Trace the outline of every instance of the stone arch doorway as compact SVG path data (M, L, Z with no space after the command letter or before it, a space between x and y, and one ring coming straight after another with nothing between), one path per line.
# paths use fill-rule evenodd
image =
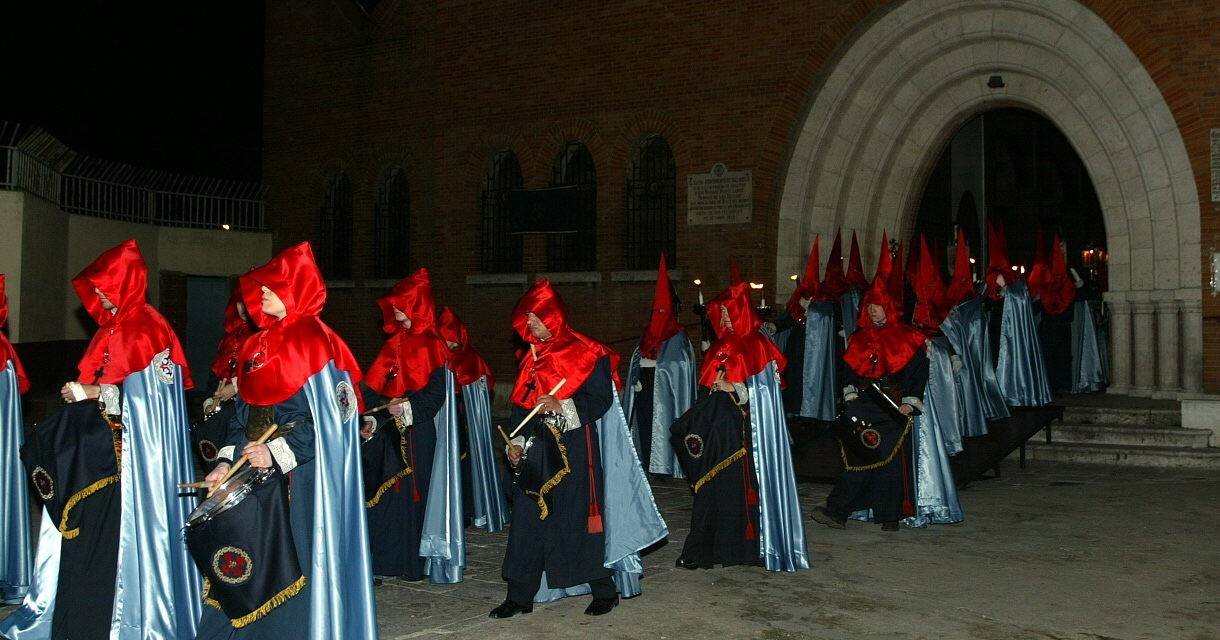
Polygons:
M965 123L986 110L1016 106L1042 115L1062 132L1082 160L1095 189L1105 222L1108 252L1112 348L1111 393L1170 396L1201 389L1200 234L1198 194L1181 133L1154 81L1122 39L1096 14L1072 0L961 0L937 3L905 2L876 15L844 43L818 80L796 138L780 198L776 277L798 271L814 233L831 234L838 228L860 231L866 260L873 259L883 229L904 238L910 235L922 190L942 148Z

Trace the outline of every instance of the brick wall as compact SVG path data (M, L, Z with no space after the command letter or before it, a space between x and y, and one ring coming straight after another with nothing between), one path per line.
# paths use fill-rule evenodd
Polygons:
M527 188L546 185L553 158L568 138L586 143L598 169L598 284L560 284L578 328L629 353L647 318L652 282L612 283L611 273L624 268L623 187L629 161L645 135L661 133L672 147L677 166L679 296L693 303L692 277L702 277L708 297L727 284L729 254L739 255L747 276L763 279L773 298L778 200L788 157L813 87L839 45L887 4L876 0L742 3L724 0L606 3L572 0L560 3L451 1L440 3L382 0L368 18L349 0L326 3L274 2L267 8L264 112L264 179L268 187L268 214L277 248L315 236L325 177L340 168L351 177L354 194L355 287L332 289L326 319L347 338L362 361L370 360L382 340L373 301L385 288L364 286L372 267L372 214L380 173L393 164L404 167L411 189L412 261L431 270L439 305L453 306L503 381L513 369L506 317L523 288L516 285L468 285L467 276L478 272L480 187L488 160L506 146L517 154ZM1220 49L1220 11L1214 2L1091 0L1085 3L1107 21L1148 67L1174 113L1193 161L1203 203L1203 249L1220 243L1220 211L1208 202L1207 129L1220 126L1220 94L1214 81ZM715 162L753 171L754 207L751 225L686 226L686 175L708 171ZM1205 294L1205 382L1215 391L1220 383L1220 303ZM526 239L526 272L541 271L542 239Z

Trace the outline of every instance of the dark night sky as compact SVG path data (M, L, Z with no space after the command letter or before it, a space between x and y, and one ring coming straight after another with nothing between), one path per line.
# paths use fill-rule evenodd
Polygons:
M5 65L0 81L0 119L40 125L77 150L96 156L160 169L255 181L260 178L263 26L264 3L257 0L207 0L203 2L87 2L7 2L0 12L0 55Z

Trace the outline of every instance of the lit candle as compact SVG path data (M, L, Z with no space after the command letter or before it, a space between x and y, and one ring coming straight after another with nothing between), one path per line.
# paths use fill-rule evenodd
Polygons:
M702 285L701 279L696 279L692 282L698 287L698 302L700 305L704 305L704 299L703 294L701 288L701 283Z

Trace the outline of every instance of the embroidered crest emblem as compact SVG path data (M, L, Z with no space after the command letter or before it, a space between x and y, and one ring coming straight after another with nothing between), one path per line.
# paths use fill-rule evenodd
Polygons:
M341 414L342 421L347 423L354 415L358 406L354 390L348 382L344 381L339 383L336 388L336 402Z
M153 360L155 364L155 372L159 380L166 384L173 384L175 377L175 364L170 357L170 350L166 349L155 356Z
M198 446L201 456L204 460L206 462L210 463L216 461L218 454L218 448L214 443L205 439L199 442Z
M683 439L688 453L693 458L700 458L704 451L704 441L698 434L689 434Z
M239 548L231 546L225 546L216 551L212 560L212 569L214 574L219 580L232 585L237 585L245 582L252 576L252 561L248 553Z
M31 477L36 490L43 501L48 501L54 497L54 482L49 473L41 466L37 466L31 473Z
M860 431L860 439L863 445L870 449L876 449L881 443L881 435L876 429L869 427Z

